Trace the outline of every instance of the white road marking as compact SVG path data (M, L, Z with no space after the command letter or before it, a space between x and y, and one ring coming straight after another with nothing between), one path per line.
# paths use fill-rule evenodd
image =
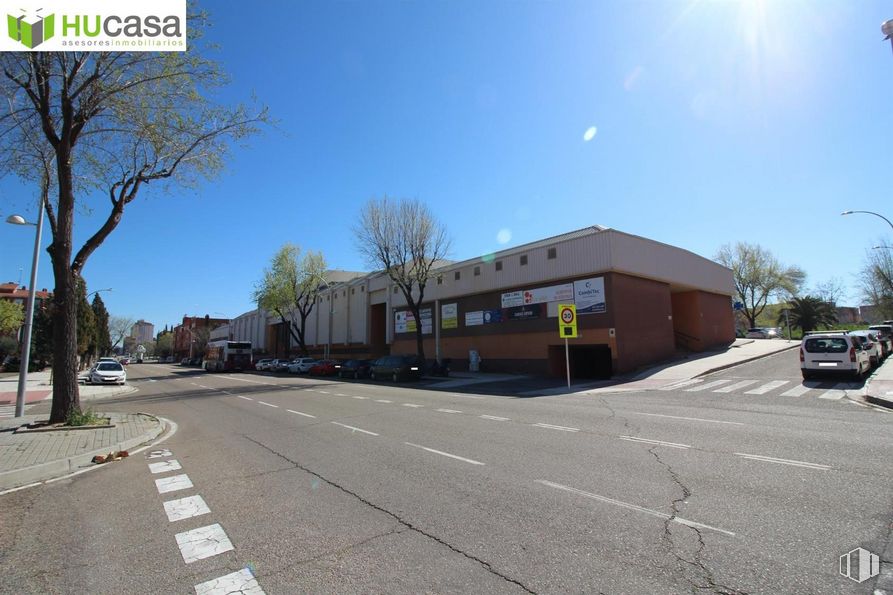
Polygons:
M480 396L453 393L449 395L452 396L471 399L482 399L486 397Z
M615 505L624 508L644 513L666 520L671 520L677 523L695 528L710 530L733 537L736 535L734 532L687 520L677 516L672 517L667 514L610 498L587 492L545 480L535 480L539 484L554 488L602 502Z
M263 384L265 385L269 383L257 381L241 378L233 376L228 376L226 377L235 380L240 381L257 384Z
M149 469L152 474L156 474L179 470L182 469L181 465L177 460L171 459L171 460L162 462L152 463L149 464Z
M160 494L192 488L193 484L186 474L157 479L155 482L157 489Z
M189 564L196 561L214 556L235 549L220 524L215 524L176 534L175 537L185 563Z
M728 393L736 391L756 383L760 380L752 379L754 380L746 380L740 381L734 384L723 387L711 392L718 393Z
M789 383L791 381L771 381L752 390L744 392L745 394L752 395L761 395Z
M510 421L510 418L501 417L488 415L480 415L479 417L483 419L486 419L496 421Z
M533 426L564 431L571 432L578 432L579 428L561 426L543 423L534 423Z
M849 388L849 383L838 383L831 389L826 391L818 397L819 399L832 400L838 400L844 397L846 394L845 390Z
M424 406L422 406L417 404L411 403L402 403L402 406L407 407L416 408L420 408Z
M280 408L278 407L280 406L261 401L258 401L259 404L274 408Z
M209 389L211 388L203 385L196 385L199 386L201 388L205 389Z
M155 379L149 379L146 381L151 382L157 382L157 380Z
M374 401L378 403L389 403L387 404L393 403L393 401L384 399L375 399Z
M819 470L828 470L832 468L827 465L820 464L801 461L784 459L759 455L744 453L733 453L737 456L747 459L765 462L789 465Z
M745 425L744 423L718 420L688 417L659 414L635 412L628 412L633 414L640 415L658 417L676 419L691 421L695 421L724 424L735 425Z
M168 501L163 503L165 511L171 523L180 520L210 513L210 509L201 496L196 495L179 499Z
M666 391L670 391L700 383L705 381L700 378L696 378L682 381L678 381L670 384L657 390Z
M688 449L692 447L689 445L677 443L648 439L637 437L622 435L617 438L624 440L663 446L680 449Z
M359 432L374 436L379 436L379 434L369 431L352 426L333 421L331 423L351 430L357 432Z
M200 584L195 586L196 595L229 595L237 593L241 595L265 595L249 568L245 568L241 570Z
M404 443L404 444L427 451L436 454L440 455L472 464L477 465L484 465L485 463L437 450L423 446L407 442Z
M790 389L780 394L780 396L787 397L799 397L809 391L812 387L802 384Z
M334 397L335 396L344 397L349 396L344 394L339 393L335 393Z
M316 416L310 414L304 413L298 411L287 409L288 412L302 416L304 416L310 418L316 418Z
M695 386L691 388L685 389L686 392L698 392L707 390L727 383L733 381L730 379L725 379L723 380L717 380Z
M172 456L172 452L167 449L161 449L159 450L152 451L146 455L146 459L164 458L165 457Z
M326 395L330 394L329 392L321 390L316 391L319 392L321 394L328 394Z
M250 401L253 401L254 399L240 395L236 395L238 396L238 398Z
M351 398L359 400L368 400L369 398L370 397L360 396L354 396Z
M441 408L440 408L435 411L440 412L454 414L458 414L462 413L462 411L449 409Z

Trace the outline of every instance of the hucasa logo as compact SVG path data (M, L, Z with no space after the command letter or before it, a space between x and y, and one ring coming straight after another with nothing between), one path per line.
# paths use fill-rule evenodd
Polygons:
M55 14L45 16L39 14L43 9L37 9L31 14L22 8L20 15L7 15L9 37L32 49L54 36Z
M102 14L103 7L90 5L79 14L64 13L47 1L49 7L22 9L16 14L7 13L8 37L29 49L46 49L52 51L87 48L100 50L110 48L150 51L163 49L185 50L185 12L179 14L172 1L158 0L165 7L152 14L140 7L128 10L122 7L123 1L115 4L122 9L118 14ZM37 48L53 37L53 42Z

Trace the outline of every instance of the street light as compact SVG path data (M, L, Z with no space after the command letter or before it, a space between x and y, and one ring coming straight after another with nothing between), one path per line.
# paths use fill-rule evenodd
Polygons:
M860 213L873 215L882 219L893 229L893 222L878 213L870 211L860 210L849 210L841 213L842 216L848 215L856 213Z
M30 289L27 300L25 321L23 332L23 343L21 351L19 378L16 401L15 417L22 417L24 413L25 396L28 370L30 359L31 337L32 325L36 292L37 274L43 222L44 216L44 200L41 196L37 223L27 222L21 215L11 215L6 219L7 223L18 225L31 225L36 227L36 234L34 247L30 280Z
M891 47L893 47L893 20L888 20L883 22L881 26L881 31L884 36L884 40L891 40Z

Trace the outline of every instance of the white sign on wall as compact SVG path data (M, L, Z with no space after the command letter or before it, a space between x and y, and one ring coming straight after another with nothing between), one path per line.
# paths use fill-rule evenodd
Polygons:
M606 302L603 276L576 281L574 283L574 298L577 314L602 313L606 312Z
M553 302L569 302L574 300L574 285L570 283L555 286L503 293L501 297L502 308L508 308L534 304Z

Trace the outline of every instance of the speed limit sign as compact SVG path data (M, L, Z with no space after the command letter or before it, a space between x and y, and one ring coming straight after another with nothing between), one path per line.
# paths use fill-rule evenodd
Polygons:
M577 331L576 308L574 304L558 304L559 320L559 329L560 337L565 338L577 338L578 334Z

